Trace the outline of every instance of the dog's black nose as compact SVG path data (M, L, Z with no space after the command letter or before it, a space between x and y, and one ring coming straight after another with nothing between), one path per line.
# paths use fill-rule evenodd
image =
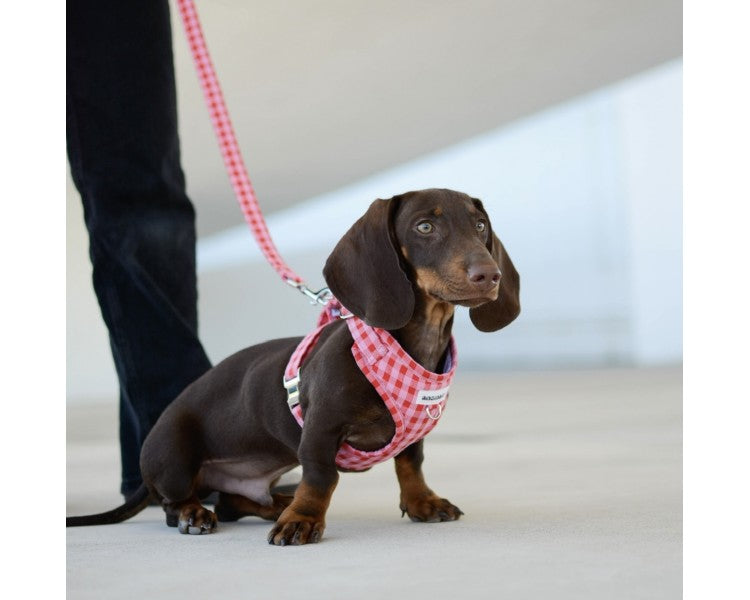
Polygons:
M468 275L469 281L477 286L491 288L498 284L501 277L501 273L495 265L483 264L469 266Z

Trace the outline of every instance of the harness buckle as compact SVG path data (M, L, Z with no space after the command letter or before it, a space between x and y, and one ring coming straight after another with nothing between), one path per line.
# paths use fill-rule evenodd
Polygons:
M283 385L287 392L287 401L290 408L292 408L298 404L299 404L299 385L300 381L299 370L294 377L288 379L284 376L282 379Z

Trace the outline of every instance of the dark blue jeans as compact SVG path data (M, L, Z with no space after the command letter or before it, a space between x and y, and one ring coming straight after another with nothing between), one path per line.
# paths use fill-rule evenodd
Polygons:
M167 0L67 0L67 151L73 179L81 196L89 237L94 287L109 334L112 353L120 385L120 436L122 467L122 493L129 496L140 484L139 454L143 440L165 407L189 384L211 367L197 334L197 291L195 265L195 212L186 194L180 159L169 9Z

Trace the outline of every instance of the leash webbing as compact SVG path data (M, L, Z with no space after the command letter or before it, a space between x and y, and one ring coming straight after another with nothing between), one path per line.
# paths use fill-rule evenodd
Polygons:
M177 0L179 10L197 72L226 169L239 204L256 241L266 259L285 281L297 288L314 301L321 303L325 295L323 291L315 293L307 289L302 283L302 279L289 268L281 257L271 238L265 221L259 207L255 193L245 167L218 80L210 58L193 0Z

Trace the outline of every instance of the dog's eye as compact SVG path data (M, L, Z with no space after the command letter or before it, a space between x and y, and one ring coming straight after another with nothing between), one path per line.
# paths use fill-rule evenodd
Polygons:
M434 228L432 224L428 221L423 221L417 224L416 228L420 233L425 234L429 234L433 232Z
M476 225L476 227L477 231L481 233L485 232L487 227L485 222L483 221L478 221Z

